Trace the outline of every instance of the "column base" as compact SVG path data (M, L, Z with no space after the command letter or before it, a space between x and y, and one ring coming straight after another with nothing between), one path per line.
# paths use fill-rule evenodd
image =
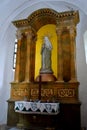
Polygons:
M71 79L69 82L73 83L71 82L77 82L77 79Z

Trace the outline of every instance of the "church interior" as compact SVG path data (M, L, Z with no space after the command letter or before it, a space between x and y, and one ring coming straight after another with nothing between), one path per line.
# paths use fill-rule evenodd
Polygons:
M0 79L0 126L0 130L59 130L87 130L87 88L86 84L87 70L87 15L86 0L82 1L64 0L65 1L53 0L22 0L16 1L6 0L8 1L2 0L0 7L1 26L0 33L0 42L1 46L0 51L0 66L1 70Z

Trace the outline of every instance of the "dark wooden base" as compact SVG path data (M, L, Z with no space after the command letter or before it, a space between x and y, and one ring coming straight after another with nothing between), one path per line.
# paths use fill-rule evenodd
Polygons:
M79 130L81 129L80 116L80 103L72 103L74 104L68 103L60 103L60 111L58 115L38 115L24 114L20 114L15 112L14 109L14 101L8 101L8 110L7 125L10 126L16 126L25 128L33 130L38 128L38 129L40 128L46 130L46 129L63 130Z

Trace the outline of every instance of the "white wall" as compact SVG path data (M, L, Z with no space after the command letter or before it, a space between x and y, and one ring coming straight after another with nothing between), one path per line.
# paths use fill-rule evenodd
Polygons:
M86 7L85 9L85 3L84 6L84 11L81 10L83 9L81 5L82 4L85 2L82 3L81 0L79 0L79 2L71 0L72 1L66 0L65 0L66 2L55 0L48 0L47 2L43 0L39 1L41 0L34 0L34 2L33 3L27 0L18 0L20 1L15 0L15 4L13 1L9 0L7 1L9 2L5 3L5 0L3 0L2 5L5 6L5 12L2 12L4 14L0 14L2 23L1 22L0 37L0 78L0 124L2 124L6 123L7 115L7 102L5 102L9 99L10 95L10 82L14 80L13 79L14 74L12 70L13 53L15 37L16 29L12 24L11 22L15 20L27 18L32 12L36 10L44 7L45 8L51 8L60 12L67 10L70 10L71 8L76 9L78 9L80 14L80 22L77 26L76 48L76 53L77 69L77 73L78 81L80 82L79 91L79 97L82 104L81 105L81 122L82 126L87 126L86 119L87 121L87 112L86 114L87 108L87 88L86 84L87 78L87 66L85 56L84 41L83 36L85 32L87 29L87 17L85 13L84 13L87 9ZM67 3L70 2L72 3ZM1 11L1 7L0 10ZM4 15L4 19L3 17ZM9 5L10 4L12 5ZM7 13L8 12L10 13Z
M87 18L84 14L80 16L80 23L78 27L77 42L77 71L78 81L80 82L79 91L79 96L81 103L81 122L82 126L86 126L87 128L87 122L86 124L87 118L87 99L86 101L87 97L87 65L86 60L85 49L84 38L84 34L87 29Z

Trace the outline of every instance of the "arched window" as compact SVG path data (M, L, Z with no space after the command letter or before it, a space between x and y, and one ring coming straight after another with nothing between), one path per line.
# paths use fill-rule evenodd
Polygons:
M14 51L13 58L13 70L15 70L16 65L16 61L17 49L17 39L15 39Z
M85 49L85 53L86 63L87 65L87 30L84 34L84 41Z

